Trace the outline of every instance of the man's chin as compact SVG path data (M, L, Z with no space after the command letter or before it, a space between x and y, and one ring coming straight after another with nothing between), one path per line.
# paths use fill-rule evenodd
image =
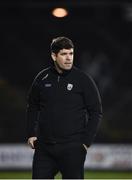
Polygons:
M71 70L72 66L70 67L66 67L62 69L64 70L68 70L66 71Z
M72 67L72 65L68 66L67 66L62 69L66 70L70 70Z

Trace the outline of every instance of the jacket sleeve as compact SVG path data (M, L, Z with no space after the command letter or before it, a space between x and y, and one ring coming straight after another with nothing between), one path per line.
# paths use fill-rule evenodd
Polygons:
M83 95L88 118L87 119L84 135L83 139L83 143L87 145L89 147L92 143L95 137L100 121L102 117L102 110L101 99L99 93L99 92L95 83L91 77L87 76L85 78L83 82Z
M32 84L31 88L29 90L27 98L27 109L26 113L27 125L27 134L28 138L31 137L37 136L37 132L38 118L40 108L39 103L40 105L39 100L39 90L38 81L36 77Z

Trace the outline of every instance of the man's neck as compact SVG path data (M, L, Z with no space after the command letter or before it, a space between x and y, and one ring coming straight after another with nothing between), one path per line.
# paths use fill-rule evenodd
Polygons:
M55 67L55 68L59 74L62 74L63 72L63 70L59 67L57 63L54 63Z

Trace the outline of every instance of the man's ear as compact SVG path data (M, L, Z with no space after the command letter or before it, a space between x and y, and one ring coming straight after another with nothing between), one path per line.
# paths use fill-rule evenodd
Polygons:
M56 54L52 52L51 55L52 58L55 63L56 60Z

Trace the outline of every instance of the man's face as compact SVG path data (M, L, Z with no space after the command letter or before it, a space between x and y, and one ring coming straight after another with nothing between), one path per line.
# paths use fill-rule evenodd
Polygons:
M58 64L60 68L66 70L70 70L72 68L73 64L73 54L74 56L73 48L69 49L61 49L57 54L53 53L52 52L52 57L55 62L56 64L57 62L57 66Z

